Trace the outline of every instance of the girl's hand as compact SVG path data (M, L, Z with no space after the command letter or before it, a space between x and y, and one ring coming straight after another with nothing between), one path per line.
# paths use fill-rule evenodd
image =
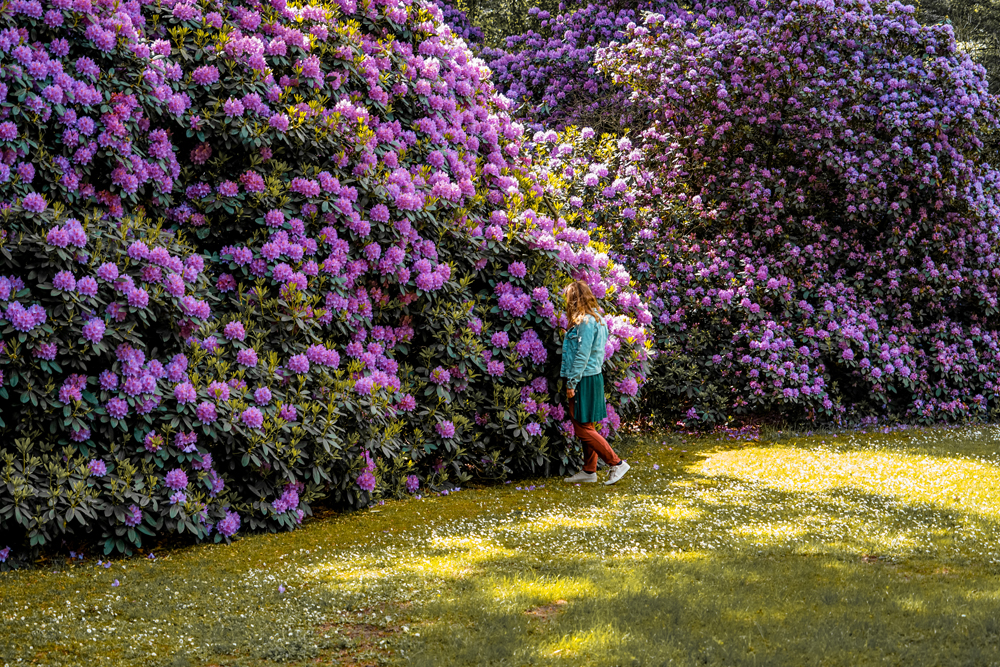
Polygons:
M571 399L575 397L575 389L571 388L567 388L566 392L567 398Z

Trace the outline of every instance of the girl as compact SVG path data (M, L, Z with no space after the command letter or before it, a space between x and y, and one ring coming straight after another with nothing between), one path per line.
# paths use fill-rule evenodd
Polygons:
M564 293L569 330L565 336L560 376L566 378L568 407L575 434L584 444L584 465L582 470L563 481L570 482L597 482L596 471L598 456L611 468L606 485L614 484L626 474L630 466L616 455L607 442L596 430L593 424L607 417L602 371L608 330L598 310L597 300L587 284L579 280L570 284Z

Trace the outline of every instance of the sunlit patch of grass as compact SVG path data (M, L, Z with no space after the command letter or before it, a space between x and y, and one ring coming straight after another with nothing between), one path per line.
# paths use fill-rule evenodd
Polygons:
M619 486L574 486L544 479L386 504L374 511L315 520L296 533L247 537L230 546L205 546L160 553L155 561L136 558L115 562L108 570L90 560L47 562L36 570L0 574L0 663L131 666L206 665L253 667L314 664L551 665L1000 665L1000 428L980 427L793 437L776 433L773 443L744 443L651 434L620 444L634 468Z
M696 521L702 516L704 512L686 503L679 503L666 505L659 502L652 501L643 505L643 510L649 514L671 524Z
M738 478L758 482L783 490L820 492L849 487L865 492L896 496L908 502L930 502L942 507L972 510L995 517L1000 516L1000 507L995 502L1000 492L1000 466L975 460L892 451L853 451L845 452L785 446L758 447L712 454L698 469L705 475L731 474Z
M606 624L601 627L592 627L583 632L565 635L548 647L542 647L539 651L541 657L560 659L583 658L589 655L613 653L621 646L622 635L614 625Z
M580 598L597 593L592 581L575 577L559 577L531 580L525 580L519 577L502 576L495 579L493 598L497 603L512 604L518 607L551 604L561 600Z
M765 545L778 539L783 540L794 539L806 535L808 528L798 522L780 522L752 525L738 527L733 531L735 535L747 538L750 542Z
M576 516L565 514L551 514L539 521L525 527L527 532L546 532L561 529L567 529L578 530L582 528L602 528L607 526L610 516L607 512L595 511L594 513L584 516Z

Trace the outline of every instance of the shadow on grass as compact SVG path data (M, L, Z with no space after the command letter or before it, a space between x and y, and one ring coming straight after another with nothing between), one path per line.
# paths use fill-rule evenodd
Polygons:
M556 543L579 531L547 525L544 513L524 517L527 524L492 535L508 556L451 555L468 573L450 579L444 594L425 608L422 638L406 638L399 647L408 665L513 665L536 664L634 665L1000 665L1000 568L977 556L978 548L995 555L999 525L993 516L906 502L897 496L867 493L852 487L830 488L821 493L785 491L752 485L737 477L707 476L689 472L673 480L677 488L696 491L674 499L687 510L667 527L648 520L658 506L641 499L631 506L620 498L618 512L592 531L592 542L575 541L556 558L547 558L529 545ZM670 542L671 554L637 557L617 548L651 543L657 538ZM609 497L597 492L605 500L577 507L582 522L589 521ZM547 609L542 623L533 609ZM446 557L448 548L438 548L434 555Z
M831 556L799 558L652 559L642 562L596 565L557 575L559 564L551 564L545 571L529 572L508 584L504 604L499 604L493 573L510 571L512 564L502 559L481 562L477 576L454 581L451 599L432 604L426 612L440 620L427 624L422 641L410 640L400 646L411 665L511 665L534 664L640 665L1000 665L1000 600L995 577L967 577L959 587L944 575L901 576L891 565L850 563ZM585 596L569 598L561 613L542 625L524 611L547 601L532 592L531 584L555 575L568 584L584 578L594 592ZM973 599L973 588L992 591L992 595Z

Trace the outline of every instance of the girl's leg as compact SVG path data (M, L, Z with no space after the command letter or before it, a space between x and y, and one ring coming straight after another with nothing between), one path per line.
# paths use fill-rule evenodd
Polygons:
M590 446L597 456L609 466L613 466L618 465L621 461L604 437L594 428L593 424L587 424L583 426L585 430L589 432ZM596 460L594 463L594 469L596 472Z
M596 472L598 455L591 445L591 439L586 429L575 419L574 414L575 400L568 400L568 412L575 434L581 441L583 445L584 455L584 459L583 472L592 473Z
M583 443L584 455L584 460L583 471L589 473L596 473L598 458L598 454L591 445L585 431L574 424L574 431Z
M574 433L583 442L584 454L584 472L595 473L597 468L597 461L599 456L610 467L622 462L607 442L596 430L592 423L582 424L574 418L574 401L569 401L569 415L574 428Z

